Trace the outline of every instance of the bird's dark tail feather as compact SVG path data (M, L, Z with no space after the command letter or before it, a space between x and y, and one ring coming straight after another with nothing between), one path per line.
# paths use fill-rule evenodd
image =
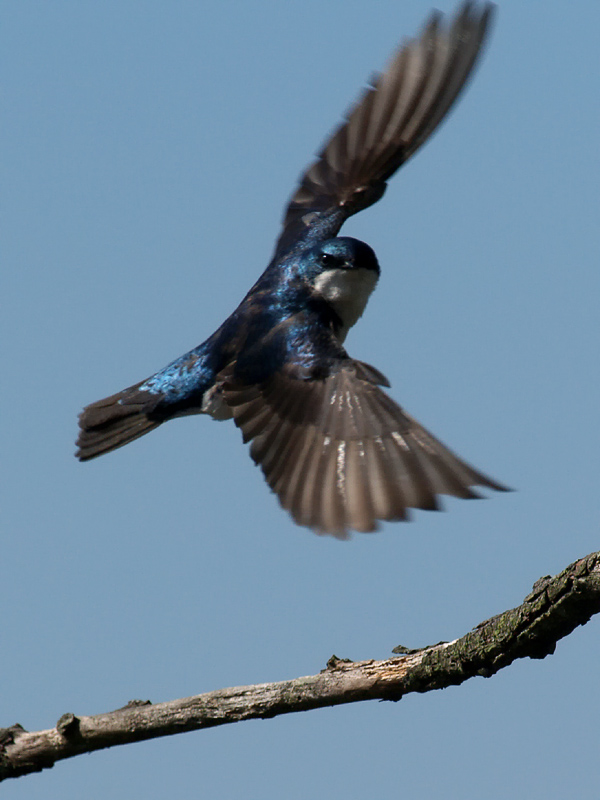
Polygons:
M122 446L147 433L160 425L162 420L150 417L160 400L160 396L153 395L145 391L139 391L140 383L128 389L94 403L84 408L79 417L80 432L76 443L78 448L76 456L79 460L84 461L94 458Z

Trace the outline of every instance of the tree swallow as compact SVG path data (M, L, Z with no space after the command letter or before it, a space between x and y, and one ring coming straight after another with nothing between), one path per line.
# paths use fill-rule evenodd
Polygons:
M320 533L347 539L349 529L366 532L375 530L379 520L406 520L409 508L438 509L438 493L465 498L477 497L472 485L504 491L503 486L464 463L381 390L391 384L376 368L351 358L343 347L347 332L360 318L381 271L375 253L366 243L337 234L347 218L381 199L388 180L432 134L453 105L472 72L488 32L494 7L491 3L465 2L448 24L439 12L433 12L418 39L405 41L383 74L375 77L300 180L288 204L272 261L232 315L203 343L142 382L86 407L79 418L78 459L85 461L122 446L175 417L205 413L219 420L233 418L268 484L295 521Z

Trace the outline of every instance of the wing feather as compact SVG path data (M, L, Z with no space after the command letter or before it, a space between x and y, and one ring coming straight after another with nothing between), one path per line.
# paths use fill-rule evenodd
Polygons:
M268 484L277 495L281 504L299 524L309 526L318 532L346 538L350 529L366 532L376 530L379 520L403 520L409 517L408 508L435 510L440 508L438 496L444 494L465 498L479 497L470 487L477 485L500 491L505 488L462 461L394 402L377 384L386 379L377 370L346 358L324 379L301 380L279 372L263 384L247 386L230 376L224 384L224 397L245 440L252 442L250 452L255 462L261 466Z
M433 12L419 37L404 42L384 72L367 87L300 179L299 184L286 207L282 232L276 246L275 260L281 258L295 248L306 246L336 235L347 218L379 200L384 193L387 181L425 142L449 112L471 75L490 28L494 4L467 1L463 3L452 21L446 24L440 12Z

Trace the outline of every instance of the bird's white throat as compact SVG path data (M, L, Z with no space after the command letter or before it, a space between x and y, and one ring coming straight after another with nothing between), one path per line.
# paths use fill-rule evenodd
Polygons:
M329 303L342 321L342 328L337 335L341 343L344 341L349 330L363 314L369 298L378 280L378 275L374 270L361 268L355 269L336 268L321 273L316 279L313 285L314 293Z

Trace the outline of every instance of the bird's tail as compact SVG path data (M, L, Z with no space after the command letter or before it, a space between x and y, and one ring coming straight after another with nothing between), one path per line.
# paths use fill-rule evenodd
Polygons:
M96 402L84 408L79 417L80 432L76 443L78 448L76 455L79 460L84 461L94 458L124 445L158 427L162 422L161 418L152 417L152 413L160 401L161 397L139 389L141 382L121 392Z

